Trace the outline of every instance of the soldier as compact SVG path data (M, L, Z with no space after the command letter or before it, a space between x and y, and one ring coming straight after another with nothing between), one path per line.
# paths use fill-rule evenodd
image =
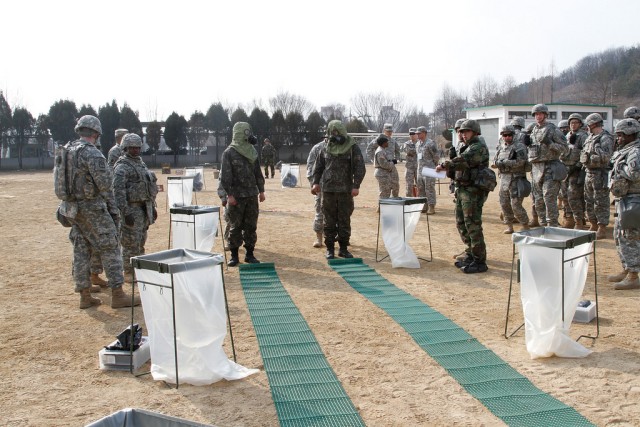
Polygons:
M328 123L326 139L316 160L313 171L313 185L310 193L315 195L322 191L323 230L326 248L326 259L335 259L335 245L336 235L340 247L338 255L344 258L352 258L353 256L348 250L351 233L350 217L354 209L354 197L358 196L360 186L366 174L364 159L359 148L351 136L349 136L343 123L339 120L333 120Z
M512 120L510 121L510 125L514 127L515 133L513 139L513 144L520 143L527 145L525 142L525 135L524 131L525 123L525 119L520 116L514 116Z
M384 134L380 134L377 139L378 148L374 155L374 176L378 182L379 192L379 199L389 198L392 191L392 173L395 167L391 159L388 158L388 153L386 150L389 144L389 139Z
M467 120L461 125L460 129L465 145L454 159L445 161L436 167L437 171L447 170L448 175L453 178L456 184L456 226L463 242L467 246L465 259L455 262L455 266L459 268L465 273L469 274L486 272L488 268L486 262L486 247L483 234L482 223L482 208L488 196L487 192L477 187L475 180L481 168L489 167L489 152L486 146L480 142L478 136L481 131L478 123L474 120Z
M276 153L275 149L268 138L265 138L261 153L261 157L264 168L264 177L269 179L269 167L271 172L271 178L274 178L274 169L275 165Z
M631 106L624 111L624 118L632 118L636 120L640 120L640 110L639 108L635 106Z
M157 179L154 173L150 171L140 157L142 141L138 134L130 133L123 137L121 145L124 155L120 157L116 163L114 171L113 190L116 203L123 219L123 223L120 228L120 240L122 247L122 256L125 276L133 280L133 270L129 258L145 254L148 227L157 220L156 200L157 192Z
M620 290L636 289L640 287L640 281L638 277L640 270L640 224L625 225L623 229L621 225L620 207L621 199L627 200L640 198L640 138L640 123L634 119L628 118L620 121L616 124L615 129L619 150L615 152L612 158L613 167L611 177L611 192L616 200L616 209L617 214L614 224L614 238L618 254L621 261L623 270L620 274L607 276L610 282L616 282L613 289Z
M417 159L416 142L418 138L416 134L416 128L410 128L409 133L410 139L404 143L404 148L406 156L405 171L406 197L415 197L414 190L417 184Z
M535 206L536 211L539 217L540 225L544 226L548 225L554 227L559 227L559 215L557 201L561 182L567 177L567 170L563 163L559 161L560 156L568 150L565 136L552 123L547 122L548 112L547 106L543 104L537 104L531 109L536 121L531 134L531 144L528 149L528 159L532 166L532 183Z
M77 209L75 217L70 219L72 226L69 238L74 248L73 273L76 284L74 290L80 294L80 308L82 309L101 304L100 300L91 296L90 267L91 256L95 251L99 254L105 269L111 291L111 308L131 307L131 296L126 294L122 288L124 281L122 260L117 230L120 216L112 191L112 173L102 153L96 148L95 144L102 132L101 123L95 116L85 115L78 120L75 130L81 138L72 143L70 148L74 166L72 191ZM140 305L140 300L138 296L134 300L134 305Z
M425 126L421 126L416 129L419 142L417 143L418 173L418 183L419 197L427 197L427 206L422 210L428 214L435 214L436 196L436 179L431 177L424 177L421 173L423 167L434 168L438 165L440 158L437 145L432 140L427 138L427 130Z
M567 205L568 207L567 198L567 183L566 179L560 182L560 188L558 196L558 210L562 209L565 213L566 218ZM566 136L569 131L569 127L568 120L562 120L558 122L558 129Z
M558 123L558 129L566 136L568 133L570 129L568 120L560 120Z
M321 198L322 192L319 192L314 195L314 210L315 212L313 224L313 230L316 235L316 240L313 244L313 247L318 248L323 247L323 218L321 202ZM312 147L308 156L307 163L307 177L312 188L313 182L313 168L318 155L321 151L325 141L323 140Z
M568 122L571 129L567 135L568 151L561 156L561 160L567 168L568 175L565 181L566 185L566 199L564 207L564 228L572 228L580 230L584 228L584 187L585 173L579 160L581 151L587 138L586 132L582 131L583 123L582 117L579 113L574 113L569 116Z
M530 190L530 184L521 182L526 180L525 166L527 162L527 147L521 142L514 143L515 131L514 127L510 125L502 126L500 134L503 142L496 153L493 163L491 167L499 170L500 176L500 181L499 200L503 215L503 220L507 227L503 232L505 234L511 234L514 232L513 225L514 216L523 225L522 230L528 230L528 215L522 205L523 199L528 195L526 190Z
M257 142L256 137L252 134L250 125L245 122L237 122L233 128L232 142L223 153L220 179L222 187L227 195L227 207L229 211L229 221L230 227L228 245L231 252L231 258L228 263L231 268L239 263L238 251L243 242L246 252L244 261L248 263L259 263L254 254L255 245L257 241L257 235L256 231L259 213L259 202L265 201L264 184L264 179L254 146Z
M113 169L115 168L115 164L118 159L124 154L123 150L121 146L121 142L124 136L128 133L127 129L120 128L115 130L114 135L115 133L115 143L113 147L109 150L107 158L109 166Z

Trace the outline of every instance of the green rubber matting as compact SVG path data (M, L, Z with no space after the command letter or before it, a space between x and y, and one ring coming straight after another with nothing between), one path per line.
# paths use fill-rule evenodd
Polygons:
M331 368L311 330L280 281L273 263L240 264L240 279L255 331L278 417L281 426L364 426L362 419Z
M358 258L329 260L329 264L349 285L385 312L409 333L416 343L436 361L473 396L488 408L491 412L510 426L589 426L593 425L577 411L537 388L526 378L459 326L421 301L395 286Z

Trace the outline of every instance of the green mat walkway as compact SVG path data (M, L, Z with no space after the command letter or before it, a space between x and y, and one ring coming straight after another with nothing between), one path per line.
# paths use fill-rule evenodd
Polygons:
M240 279L252 320L277 413L281 426L361 426L365 425L329 364L311 330L279 280L273 263L240 264Z
M579 426L594 425L575 410L535 387L532 383L494 353L485 347L463 329L447 318L421 301L395 286L378 274L375 270L363 263L360 258L330 260L329 265L346 280L349 285L385 312L409 333L419 346L423 349L436 361L473 396L507 424L513 426ZM428 396L425 396L425 404L428 404Z

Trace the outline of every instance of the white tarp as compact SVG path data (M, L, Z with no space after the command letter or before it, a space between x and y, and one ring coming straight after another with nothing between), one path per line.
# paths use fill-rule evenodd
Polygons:
M583 238L587 232L548 227L513 234L513 241L517 246L520 259L521 283L521 296L525 321L525 336L527 349L532 359L555 356L564 357L584 357L592 352L569 337L569 331L576 308L584 289L590 259L590 255L582 256L592 251L593 244L591 240ZM564 264L564 323L562 319L562 255L563 251L565 260L577 258Z
M292 188L300 185L300 171L299 164L282 163L281 168L281 182L282 188Z
M386 199L380 202L380 225L384 244L392 263L392 268L421 268L418 259L409 243L416 229L424 203L418 203L406 204L406 200L400 199L396 200Z
M211 252L215 242L219 220L219 208L210 206L188 206L183 208L172 208L170 212L172 237L172 242L171 249L182 248L208 252Z
M192 204L193 188L193 176L189 177L167 177L167 192L168 206L169 208L174 207L188 206Z
M221 255L177 249L137 257L143 264L134 263L136 277L138 281L146 325L149 335L151 355L151 373L154 379L176 384L174 348L174 332L171 301L175 299L175 334L177 342L178 373L180 382L195 385L207 385L222 379L231 380L240 379L259 371L255 369L248 369L228 359L222 347L226 335L227 325L221 267L223 259ZM149 285L159 283L162 287Z

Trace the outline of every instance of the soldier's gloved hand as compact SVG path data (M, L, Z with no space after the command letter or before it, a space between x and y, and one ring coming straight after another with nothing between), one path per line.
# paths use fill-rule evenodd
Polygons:
M158 215L157 211L155 207L154 206L152 212L153 220L156 221L158 217Z
M133 226L135 223L135 218L133 214L129 214L124 217L125 224L128 226Z
M397 164L398 160L397 159L393 159L392 162L394 165Z
M569 140L570 144L574 145L576 142L577 138L577 134L573 133L570 137Z

